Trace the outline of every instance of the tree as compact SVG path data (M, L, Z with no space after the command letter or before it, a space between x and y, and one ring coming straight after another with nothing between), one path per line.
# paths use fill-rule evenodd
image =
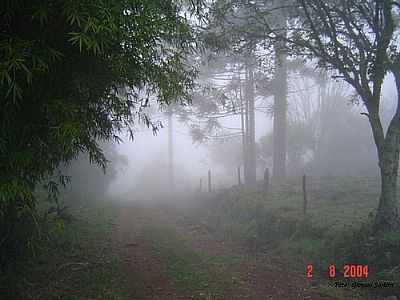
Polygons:
M284 39L268 39L268 31L264 24L266 22L281 35L286 35L287 29L287 20L292 17L291 1L253 1L231 0L220 0L215 2L212 12L217 20L213 26L215 36L214 40L222 41L224 47L235 53L250 56L258 68L253 67L254 71L264 75L257 79L259 83L256 89L268 91L260 96L267 97L272 95L274 99L273 114L274 140L273 163L273 177L278 182L286 177L287 140L287 115L288 81L289 66L291 62L287 54L286 43ZM249 159L253 158L248 165L255 165L254 151L255 143L252 138L252 126L249 126L250 132L248 140L250 142L247 151ZM249 103L252 103L251 97ZM252 125L251 119L249 125Z
M256 183L256 154L255 131L255 95L254 72L254 58L252 54L250 54L250 59L246 59L245 68L245 85L246 113L246 117L245 128L246 132L245 137L245 151L244 151L246 163L245 164L246 168L244 173L246 182L251 183Z
M288 76L288 61L286 47L286 42L283 38L279 40L275 40L273 44L274 48L274 82L273 95L274 93L273 120L273 178L278 182L285 179L286 175L287 142L287 129L288 125L287 118ZM272 2L274 14L268 18L278 33L283 36L287 36L287 12L282 3L279 4ZM288 0L282 2L287 5Z
M398 16L400 6L399 2L388 0L373 1L345 0L328 1L308 0L296 0L293 8L297 16L290 21L288 37L281 35L264 19L264 23L271 33L271 39L285 41L291 53L318 60L319 66L336 72L335 76L343 79L353 87L365 106L369 122L377 150L381 177L381 192L378 210L375 223L377 231L400 229L400 221L396 190L399 161L400 125L400 57L397 47ZM398 92L398 106L385 134L379 114L382 84L387 72L392 72L396 80Z
M260 75L264 71L262 67L262 61L265 61L265 51L260 55L259 51L264 40L257 34L261 27L254 22L253 13L254 4L246 1L228 0L220 0L214 2L210 11L211 19L208 32L207 41L218 52L222 52L232 60L227 64L236 72L239 82L244 81L243 93L240 94L240 103L241 113L243 120L242 124L243 140L243 161L245 182L252 183L256 181L256 161L255 122L255 103L257 94L256 79L256 75ZM241 84L239 83L241 92L242 92Z
M173 113L172 109L169 109L168 113L167 111L168 117L168 164L169 174L168 172L170 191L171 195L173 195L175 190L175 186L174 173L175 175L174 166L174 153L173 132Z
M245 78L248 76L244 69L244 65L238 62L238 57L225 54L213 53L209 51L205 51L201 57L197 57L195 61L200 62L200 66L198 67L199 75L196 80L197 85L192 94L191 104L182 106L174 106L174 113L180 121L191 127L191 133L193 141L199 143L219 141L227 139L235 138L241 135L243 139L242 150L244 155L246 153L244 140L248 133L249 126L244 124L244 119L248 120L249 112L246 94L249 94L246 84ZM240 115L242 122L241 127L224 126L224 118L234 117ZM247 162L245 157L233 163L235 170L238 165L243 164L246 168Z
M29 219L36 202L33 192L35 185L54 171L61 162L68 162L82 152L88 152L90 161L106 167L106 160L98 144L99 141L120 141L118 135L124 127L131 131L136 121L142 121L151 126L151 121L142 112L141 107L146 106L149 95L155 95L161 103L188 99L188 91L192 86L195 71L185 63L184 57L196 48L193 28L183 15L190 10L179 1L150 0L146 1L121 0L111 1L52 0L38 2L26 1L3 1L1 7L0 58L0 208L0 250L10 240L18 219Z

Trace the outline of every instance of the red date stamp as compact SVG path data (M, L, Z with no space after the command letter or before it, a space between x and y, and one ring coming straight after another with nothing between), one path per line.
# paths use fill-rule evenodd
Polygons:
M327 273L329 278L335 278L339 275L337 274L342 274L344 278L368 278L369 274L369 267L368 265L356 264L349 264L343 265L343 267L342 268L338 268L334 265L333 264L328 266ZM312 264L308 264L306 268L306 277L309 279L313 278L313 276L314 268Z

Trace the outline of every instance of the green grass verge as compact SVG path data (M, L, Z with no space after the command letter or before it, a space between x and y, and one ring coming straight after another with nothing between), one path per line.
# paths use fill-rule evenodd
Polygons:
M213 257L208 256L204 253L200 253L187 244L188 243L174 228L159 224L153 223L147 225L145 229L145 236L155 248L155 252L165 264L170 278L179 289L186 291L186 294L193 296L193 299L214 299L219 295L223 295L226 288L230 286L232 282L232 278L227 275L226 268L239 263L241 259L240 257L223 256Z
M306 264L313 263L316 277L321 279L321 292L332 290L326 287L327 269L330 264L334 264L340 269L346 264L368 264L371 270L369 280L398 280L400 276L400 233L393 233L378 237L373 237L372 227L374 212L377 207L377 200L379 193L378 179L366 181L355 178L336 178L326 182L322 181L316 186L310 186L308 193L308 204L307 217L303 217L303 197L299 182L294 182L278 189L272 189L268 194L263 192L248 188L232 189L219 194L206 203L207 211L202 213L208 220L202 220L211 226L218 236L238 242L258 251L264 251L287 261L300 272L305 272Z

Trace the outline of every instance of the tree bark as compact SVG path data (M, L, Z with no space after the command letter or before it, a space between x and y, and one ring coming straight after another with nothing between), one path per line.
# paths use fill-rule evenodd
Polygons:
M287 131L287 92L288 88L287 79L287 55L284 49L283 41L279 41L274 44L275 50L275 77L274 108L273 131L273 178L277 181L284 180L286 176Z
M381 192L378 209L375 221L375 227L376 231L393 231L400 230L400 226L399 205L397 197L397 184L399 165L400 135L400 71L396 67L393 71L396 80L397 94L398 99L396 111L390 123L385 137L383 138L380 132L380 123L374 117L370 115L370 120L374 135L375 142L377 146L381 179Z
M250 61L247 67L247 74L246 87L247 85L246 92L246 96L248 103L248 120L249 118L248 127L248 177L247 179L248 183L252 183L256 182L256 160L255 137L255 108L254 85L254 77L253 68Z
M240 80L240 97L241 117L241 122L242 140L243 170L244 178L244 182L246 182L247 174L248 172L247 159L247 112L246 114L247 108L247 102L243 97L242 88L242 84Z
M376 231L392 231L399 230L400 228L399 212L397 196L397 176L399 164L399 152L397 146L397 151L395 148L387 149L383 155L385 158L379 162L380 166L381 182L381 192L379 202L378 210L376 215L375 226Z

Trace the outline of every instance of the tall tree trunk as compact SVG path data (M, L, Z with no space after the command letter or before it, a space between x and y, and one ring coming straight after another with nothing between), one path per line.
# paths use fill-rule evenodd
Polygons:
M252 183L256 182L256 159L255 136L255 108L254 85L254 76L252 62L247 65L246 96L248 103L248 117L249 121L248 126L248 182Z
M247 73L247 67L245 70L244 92L244 111L245 137L245 141L244 162L244 181L245 183L249 183L249 146L250 142L249 129L249 102L247 90L247 82L248 78Z
M284 180L286 176L287 131L287 94L288 90L287 77L287 55L284 49L285 48L282 41L277 41L274 46L275 50L275 59L274 106L273 133L273 178L277 181Z
M370 113L370 122L373 129L373 133L376 145L377 145L381 180L381 192L378 209L375 222L375 227L377 231L387 231L400 230L400 224L399 205L397 197L397 183L399 167L400 133L400 70L396 69L393 72L396 80L397 94L398 98L396 111L391 121L387 130L386 136L383 140L379 119L379 116L374 112L377 110L372 110L373 114Z
M245 105L243 97L242 88L242 84L239 76L239 85L240 89L239 91L240 107L241 123L242 143L242 154L243 166L244 182L246 182L247 166L247 145L246 136L245 117L246 119L245 113L245 109L244 105Z
M400 228L399 211L397 195L397 182L399 162L399 152L398 147L393 147L393 148L385 150L384 157L379 163L380 167L381 181L381 191L378 209L375 222L376 231L386 231L399 230ZM399 139L398 135L396 139Z
M173 149L174 151L173 144L173 115L172 110L170 107L168 114L168 166L169 186L171 194L172 195L173 195L175 191L174 169L174 163L173 158L174 160L174 156Z

